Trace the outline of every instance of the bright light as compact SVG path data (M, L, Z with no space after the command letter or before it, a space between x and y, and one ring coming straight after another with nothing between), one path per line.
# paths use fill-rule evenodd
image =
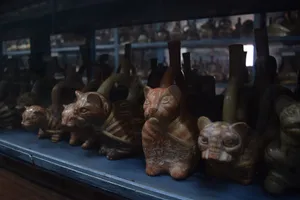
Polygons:
M249 67L251 66L252 68L254 61L254 46L252 45L243 45L244 52L245 51L247 52L246 59L246 66Z

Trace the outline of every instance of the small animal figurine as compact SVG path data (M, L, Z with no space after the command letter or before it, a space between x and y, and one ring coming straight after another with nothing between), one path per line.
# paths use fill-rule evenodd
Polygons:
M184 39L189 40L197 40L199 39L199 35L197 31L196 22L195 20L191 21L187 21L187 25L183 28L183 34Z
M300 103L296 101L288 96L283 95L278 98L276 102L276 111L279 117L280 121L280 138L271 142L265 150L265 160L268 165L270 170L265 180L264 185L265 189L269 192L273 194L280 194L284 193L287 189L291 188L295 188L300 189L300 126L299 128L300 120Z
M221 38L225 38L232 37L233 30L232 27L232 23L230 19L228 18L221 18L223 19L219 20L218 32L218 36Z
M96 141L94 131L92 127L78 127L76 124L76 117L74 113L74 111L75 103L70 103L72 104L64 105L64 109L62 113L62 120L61 124L63 128L63 130L70 132L71 136L70 137L69 144L74 146L83 144L82 145L82 149L90 149L95 144L94 141Z
M14 127L15 117L16 119L16 115L15 110L7 106L4 102L0 102L0 129L12 129L10 128Z
M177 85L173 85L174 79L180 72L180 42L173 41L169 43L170 62L170 66L165 73L162 79L160 87L153 89L147 86L144 89L145 98L144 107L144 115L146 119L142 132L142 140L146 163L146 171L147 175L153 176L168 172L174 179L184 179L192 172L198 161L196 140L196 131L195 122L191 116L186 111L184 104L185 95Z
M128 82L128 75L123 73L119 74L113 74L105 81L101 85L97 92L90 92L84 93L76 91L77 100L75 104L74 112L76 116L76 123L80 127L93 126L97 135L99 135L101 143L101 147L99 153L106 156L110 160L120 159L140 152L141 148L141 140L140 133L144 121L140 118L142 120L137 120L139 115L136 111L140 108L136 102L139 100L138 95L140 92L137 85L137 82L133 81L130 87L127 99L118 101L111 103L109 97L110 92L115 83L119 82L124 83Z
M200 135L198 141L199 148L202 153L202 158L206 160L207 173L216 177L229 178L243 184L249 184L252 180L254 173L254 167L257 162L259 156L258 152L260 145L259 138L256 136L252 136L250 132L250 128L245 122L239 122L231 124L223 121L215 122L211 122L207 117L200 117L198 120L198 127L200 131Z
M209 39L215 37L217 29L216 26L216 22L213 18L209 18L207 22L202 25L199 30L199 35L200 39L207 38Z
M155 41L166 41L170 39L170 34L168 30L168 23L162 23L158 26L160 26L158 31L155 34L155 38L154 36Z
M223 104L223 117L222 121L212 122L206 117L200 117L198 120L198 128L200 132L198 140L199 148L202 154L202 158L206 160L207 173L214 176L232 179L242 184L249 184L252 180L255 170L255 166L259 159L259 151L262 145L261 139L256 134L252 134L249 127L246 122L245 104L246 102L243 98L240 87L245 81L245 77L241 75L244 73L242 66L246 66L243 63L243 45L232 45L229 47L230 55L230 73L228 85Z
M55 117L57 117L58 116L53 114L53 110L50 108L46 109L40 106L34 105L33 106L29 106L29 107L25 106L25 110L22 115L22 120L21 124L27 129L31 131L38 129L38 138L40 139L47 138L51 138L52 142L58 142L62 137L64 132L61 129L61 120Z

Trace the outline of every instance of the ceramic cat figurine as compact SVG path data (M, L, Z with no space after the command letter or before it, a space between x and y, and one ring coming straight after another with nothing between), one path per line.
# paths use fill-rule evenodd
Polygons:
M200 117L198 121L198 127L200 131L200 135L198 141L199 148L202 153L202 158L206 160L207 173L216 177L229 178L243 184L249 184L252 180L254 173L254 167L257 162L259 155L258 156L260 146L259 137L251 135L249 126L245 123L239 122L231 124L226 122L211 122L207 117Z
M144 114L146 121L142 130L142 141L146 164L146 173L151 176L167 173L171 175L175 179L184 179L192 172L197 163L198 157L197 155L198 151L196 143L196 121L188 114L184 104L185 94L180 81L177 82L178 77L184 78L180 74L180 42L176 41L173 41L169 43L170 66L166 71L159 87L153 89L147 86L144 89L145 100L144 105ZM177 85L173 85L175 79L176 81Z
M74 113L75 103L69 103L71 104L63 105L64 108L62 114L62 122L61 122L63 130L70 132L70 137L69 144L74 146L79 145L84 149L89 149L95 146L97 139L94 138L95 136L93 129L91 126L82 127L78 127L76 123L76 117ZM86 92L95 91L96 91L102 81L101 78L101 72L99 68L100 67L95 67L93 71L94 78L80 91L84 93Z
M64 105L64 109L62 113L62 120L61 124L64 130L70 132L70 137L69 144L74 146L78 145L82 145L83 150L84 149L90 149L94 145L97 140L97 139L93 138L95 137L94 131L92 127L78 127L76 124L76 117L74 113L75 103L70 103L72 104Z
M146 121L143 128L142 133L143 148L146 159L146 173L151 176L158 175L162 173L169 173L174 179L184 179L189 175L193 168L197 149L194 134L193 122L178 113L181 99L181 91L175 84L166 88L158 88L152 89L147 86L144 91L146 100L145 99L144 108Z
M223 105L223 114L222 121L213 122L205 117L200 117L198 120L198 128L200 132L198 140L199 148L202 154L202 158L206 160L207 173L214 176L232 179L242 184L249 184L252 180L255 170L255 166L258 161L259 155L258 153L262 144L262 140L257 135L252 133L249 126L247 124L245 105L247 102L244 97L241 89L246 77L242 76L244 63L243 62L243 45L232 45L229 47L230 57L230 73L228 85L225 95Z
M140 92L137 87L137 82L133 81L130 87L128 96L126 100L122 100L111 103L109 100L109 93L116 82L128 82L128 75L124 74L113 74L101 85L97 92L91 92L83 93L79 91L76 91L77 100L75 104L74 112L76 116L76 123L80 127L93 126L98 136L100 137L101 145L99 152L101 155L105 155L108 159L113 160L119 159L138 153L141 149L141 139L140 134L143 123L142 116L139 120L139 107L136 101L138 100L137 95Z
M300 189L300 129L299 125L300 113L300 104L293 99L288 96L283 95L278 98L276 102L276 112L279 117L280 121L280 138L271 142L265 150L265 160L268 165L270 170L265 180L264 186L267 191L273 194L279 194L283 193L286 189L293 188Z
M34 105L33 106L25 107L25 110L22 115L22 120L21 124L27 129L30 130L34 130L38 129L38 138L42 139L43 138L51 138L52 142L58 142L62 137L64 132L61 129L61 120L59 119L59 115L54 114L52 109L50 108L46 109L40 106Z

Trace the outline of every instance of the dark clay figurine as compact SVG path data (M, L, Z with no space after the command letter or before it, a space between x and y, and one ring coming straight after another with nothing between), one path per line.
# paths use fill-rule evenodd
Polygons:
M66 131L70 132L70 137L69 144L72 145L80 145L84 149L89 149L93 147L97 144L97 138L93 129L92 126L89 126L81 127L76 124L76 117L74 112L75 104L76 103L70 103L72 104L64 105L64 109L62 113L62 128ZM103 77L99 66L98 66L94 68L93 73L94 76L92 80L80 91L84 93L87 92L92 92L97 90L102 82L102 77Z
M25 110L22 115L22 120L21 124L27 129L32 131L38 129L38 138L42 139L43 138L48 138L50 137L53 142L56 142L60 140L62 136L63 131L61 129L61 125L60 120L55 117L54 118L53 112L50 108L46 109L40 106L34 105L33 106L25 107Z
M300 188L300 126L299 128L300 120L300 104L294 100L287 96L281 96L277 99L276 106L276 112L279 117L280 121L280 139L272 141L265 150L265 160L269 166L270 170L264 184L266 190L271 193L275 194L279 194L283 193L286 189L293 188Z
M138 113L134 111L138 107L136 103L138 90L137 87L138 82L134 81L132 83L129 90L129 94L126 100L122 100L111 103L109 99L109 94L115 83L122 82L128 82L128 74L113 74L101 85L97 92L91 92L83 93L76 90L77 101L76 101L74 110L76 117L76 123L79 127L94 126L96 133L100 137L101 145L99 152L101 155L105 155L108 159L113 160L120 159L137 153L141 150L140 133L143 122L143 120L137 120Z
M74 98L70 94L73 90L73 92L77 89L82 89L83 85L76 77L76 73L73 68L68 70L67 76L65 81L62 81L56 84L52 90L51 96L52 104L48 109L44 108L40 106L34 105L29 107L25 107L26 109L22 116L22 124L25 128L30 129L35 128L33 129L39 128L39 132L38 134L39 138L44 138L51 137L51 142L56 142L60 141L63 137L66 132L62 130L61 123L61 114L63 110L63 104L67 104L73 102Z
M252 180L254 173L254 167L258 160L258 151L260 146L260 142L257 136L250 134L250 127L245 122L243 102L239 96L240 85L244 82L242 74L244 69L240 66L244 66L242 57L243 57L243 45L232 45L229 47L230 53L230 76L227 90L224 98L223 109L223 121L211 122L207 117L200 117L198 120L198 126L200 133L198 141L199 148L202 153L202 158L206 160L207 173L214 176L232 179L242 184L249 184Z
M144 114L146 121L143 127L142 134L143 151L144 151L146 162L146 173L151 176L158 175L164 173L168 173L175 179L184 179L191 173L197 163L196 127L194 125L195 122L191 116L187 114L186 110L182 103L183 103L184 95L181 89L176 85L172 85L177 75L179 75L180 71L180 42L175 41L169 43L170 61L171 67L168 68L163 77L160 87L153 89L147 86L144 89L145 96L144 109Z
M62 113L62 120L61 124L64 130L70 132L70 137L69 144L72 145L82 145L83 150L84 149L88 149L92 147L95 143L96 139L94 138L95 136L93 128L90 126L84 127L80 127L76 125L76 117L74 113L74 111L75 103L70 103L72 104L64 105L64 109Z

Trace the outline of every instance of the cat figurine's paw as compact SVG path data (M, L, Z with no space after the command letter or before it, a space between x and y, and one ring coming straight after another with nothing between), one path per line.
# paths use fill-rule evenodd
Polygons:
M38 134L38 138L41 139L48 138L49 136L50 135L46 133L41 129L39 129Z
M187 177L189 174L189 166L186 166L188 165L183 163L179 164L181 163L176 163L174 166L170 167L170 174L172 178L179 180L179 179L183 179L187 178Z
M99 154L102 155L107 156L105 157L109 160L117 160L128 157L131 153L131 151L126 149L119 149L115 147L114 148L110 148L104 145L100 147Z
M83 143L81 147L83 148L81 149L85 149L85 150L93 148L95 141L93 139L89 139L87 140Z
M55 143L60 141L62 137L61 136L60 134L53 134L51 137L51 141Z
M70 145L75 146L80 145L82 143L79 136L77 136L79 135L75 133L71 133L71 136L69 142Z

